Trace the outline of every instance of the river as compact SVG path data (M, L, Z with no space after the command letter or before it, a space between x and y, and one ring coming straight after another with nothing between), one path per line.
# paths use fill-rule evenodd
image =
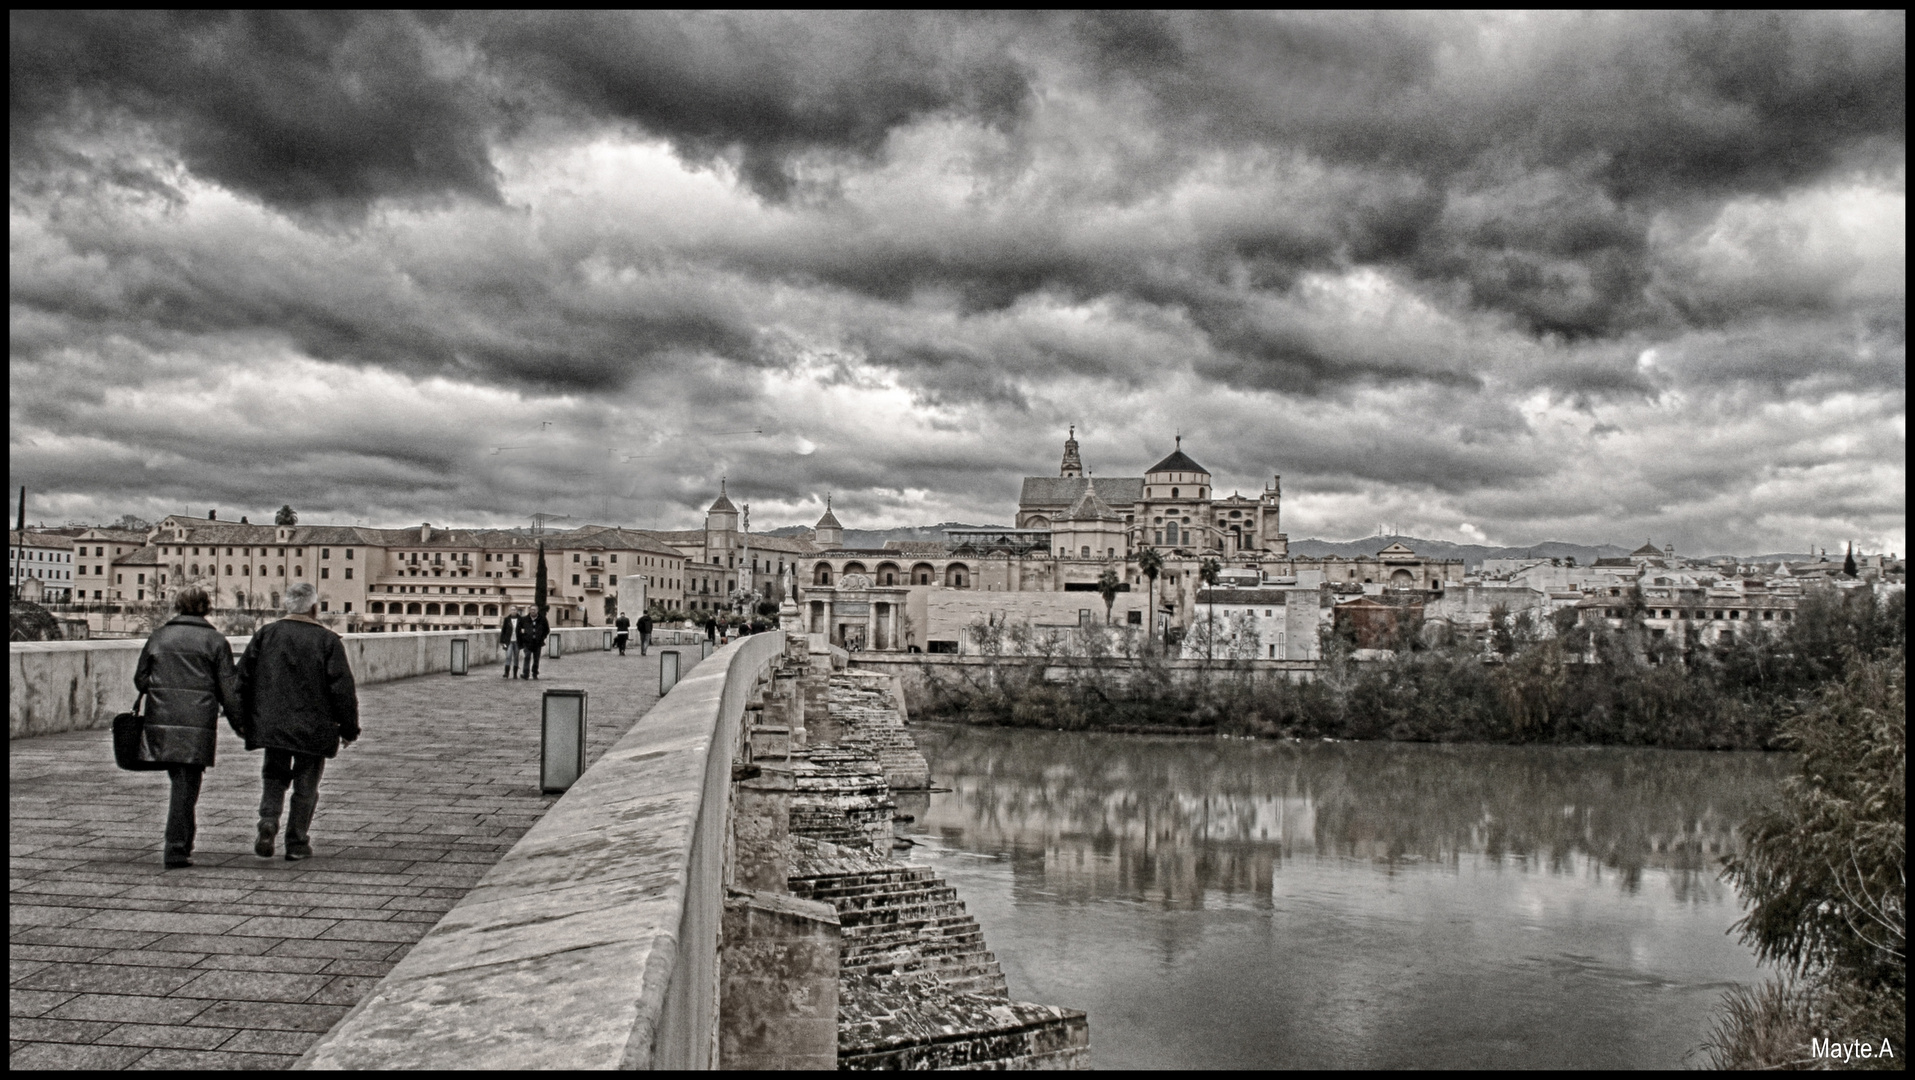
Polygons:
M1097 1066L1143 1068L1665 1068L1691 1064L1723 990L1762 977L1750 951L1729 930L1741 913L1735 890L1718 878L1720 858L1734 850L1739 825L1794 766L1788 756L1623 749L1250 741L913 725L940 792L901 798L914 860L937 868L978 918L1017 998L1087 1010Z

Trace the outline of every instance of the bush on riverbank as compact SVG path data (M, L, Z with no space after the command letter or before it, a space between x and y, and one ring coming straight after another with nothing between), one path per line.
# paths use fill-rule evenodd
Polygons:
M1786 721L1820 690L1841 679L1852 664L1905 653L1904 598L1854 594L1811 597L1785 631L1680 653L1635 625L1622 631L1577 627L1543 628L1518 619L1497 634L1504 662L1489 664L1469 643L1431 647L1407 641L1393 662L1354 662L1346 643L1331 638L1319 677L1296 683L1225 661L1199 672L1177 671L1159 654L1070 656L1069 677L1053 683L1044 674L1064 653L1045 653L1042 642L1017 641L986 665L934 671L920 715L974 723L1073 729L1096 728L1211 729L1229 733L1286 737L1636 745L1681 748L1773 748Z
M1718 1068L1754 1068L1827 1065L1812 1054L1810 1039L1870 1043L1877 1051L1891 1039L1895 1057L1866 1059L1856 1064L1904 1068L1906 1048L1906 916L1905 839L1906 723L1904 654L1868 660L1853 655L1844 679L1823 691L1814 706L1789 719L1783 730L1783 741L1803 754L1799 775L1785 783L1780 805L1752 818L1742 853L1729 861L1727 874L1750 908L1737 928L1762 960L1782 967L1783 976L1755 990L1733 993L1724 1001L1709 1051Z

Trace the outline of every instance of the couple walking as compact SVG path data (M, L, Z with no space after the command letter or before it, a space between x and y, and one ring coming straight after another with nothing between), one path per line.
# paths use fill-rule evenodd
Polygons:
M527 617L514 605L502 621L499 631L499 642L505 655L505 669L502 676L509 678L537 679L539 675L540 655L544 645L550 634L550 626L542 607Z
M620 613L615 622L616 632L614 642L620 656L624 656L633 624L625 614ZM653 626L653 622L648 612L642 614L635 625L639 635L639 644L642 656L647 655Z
M360 737L355 685L339 636L310 616L316 599L313 585L299 582L286 591L283 617L255 633L236 667L227 638L206 620L211 601L202 588L182 588L175 600L176 616L149 637L136 666L135 686L146 699L142 757L165 764L172 790L165 832L164 864L168 868L191 866L198 799L205 769L214 766L219 712L251 750L263 750L262 789L254 853L271 857L288 788L292 790L291 812L286 821L284 857L291 862L312 856L308 832L326 760Z

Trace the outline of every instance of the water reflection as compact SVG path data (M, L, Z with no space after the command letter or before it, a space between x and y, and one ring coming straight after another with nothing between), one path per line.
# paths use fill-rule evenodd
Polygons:
M927 726L916 730L942 792L900 809L916 814L921 853L964 890L1020 994L1092 1010L1099 1064L1150 1066L1388 1065L1674 1065L1699 1039L1720 987L1756 975L1748 953L1723 933L1740 912L1716 871L1744 819L1791 767L1784 757L1635 750L1226 741Z

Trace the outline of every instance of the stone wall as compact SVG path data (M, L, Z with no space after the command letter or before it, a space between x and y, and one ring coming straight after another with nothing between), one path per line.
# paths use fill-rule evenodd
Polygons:
M10 643L9 682L10 739L104 726L134 703L133 675L144 639L123 639L67 642ZM473 669L501 662L496 630L342 634L356 681L369 684L450 670L450 640L461 637L469 641L469 662ZM602 651L604 629L599 627L554 629L564 651ZM237 658L251 637L229 638Z
M930 678L951 678L962 669L1026 662L1027 658L929 654L863 653L852 654L848 662L849 671L896 677L906 712L916 713L926 705L927 683ZM1197 678L1206 670L1248 671L1255 678L1305 679L1313 676L1320 664L1313 660L1261 660L1218 662L1180 659L1165 661L1175 679ZM1068 682L1076 669L1093 665L1120 669L1141 666L1141 662L1118 659L1087 660L1057 657L1046 664L1045 679L1054 682Z
M780 634L745 637L693 669L586 773L348 1015L300 1059L301 1068L505 1069L712 1068L720 1055L721 937L797 921L804 932L767 951L772 962L810 963L836 926L788 905L747 903L728 921L726 889L734 762L744 751L743 716L761 675L780 652ZM736 973L734 989L766 978L762 970ZM806 1029L799 1016L788 1029L800 1037Z

